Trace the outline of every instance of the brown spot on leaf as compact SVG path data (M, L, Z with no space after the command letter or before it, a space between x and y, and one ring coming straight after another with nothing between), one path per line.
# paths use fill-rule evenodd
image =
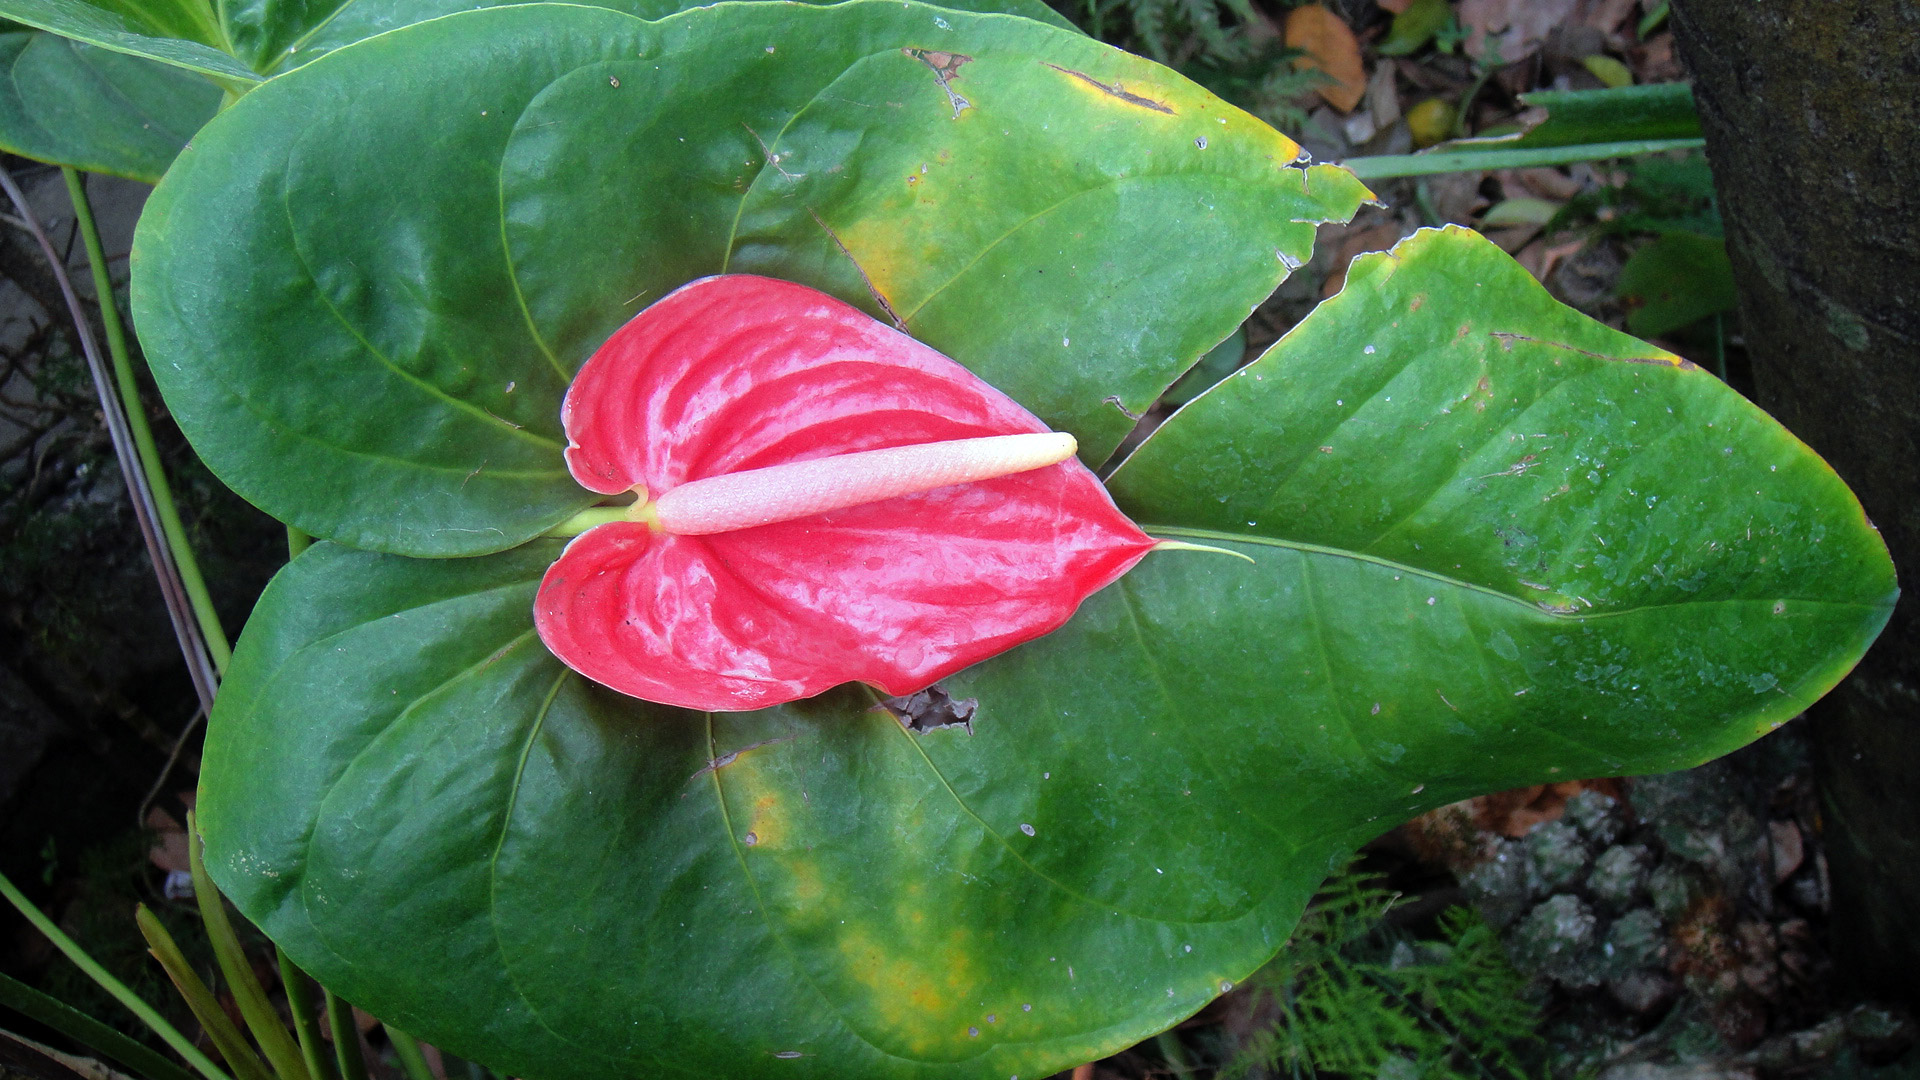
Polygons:
M1045 66L1070 76L1112 97L1129 104L1167 115L1175 115L1175 110L1166 104L1128 91L1118 82L1106 83L1086 73L1043 62Z

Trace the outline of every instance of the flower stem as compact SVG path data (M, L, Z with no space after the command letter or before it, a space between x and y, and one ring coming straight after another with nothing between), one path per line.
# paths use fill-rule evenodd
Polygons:
M123 324L114 295L108 264L81 176L74 168L62 165L62 171L81 232L91 271L119 394L157 512L160 526L168 539L177 570L217 673L224 675L232 650L188 541L140 396Z

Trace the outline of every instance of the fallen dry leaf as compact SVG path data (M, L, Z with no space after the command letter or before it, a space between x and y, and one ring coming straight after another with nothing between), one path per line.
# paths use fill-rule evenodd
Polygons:
M1285 42L1288 47L1303 51L1306 55L1294 61L1297 69L1317 68L1331 80L1316 87L1317 93L1332 106L1344 113L1353 111L1367 91L1366 75L1357 40L1345 21L1321 4L1309 4L1294 9L1288 16L1285 26Z
M1582 9L1576 16L1586 25L1609 34L1617 32L1633 12L1638 0L1582 0Z
M1579 0L1462 0L1457 9L1457 17L1470 34L1463 45L1470 56L1484 60L1496 58L1499 64L1512 64L1535 52L1549 33L1572 13Z

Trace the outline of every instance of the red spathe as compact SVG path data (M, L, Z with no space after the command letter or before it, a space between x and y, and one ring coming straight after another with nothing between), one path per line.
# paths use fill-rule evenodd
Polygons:
M622 693L689 709L737 711L769 707L857 680L900 695L1062 625L1084 599L1131 568L1155 544L1118 511L1092 472L1073 459L1037 470L926 491L777 524L700 536L661 534L640 523L601 524L573 540L542 580L534 616L543 641L568 667ZM1047 429L1037 418L951 360L832 297L793 283L743 274L696 280L653 304L614 334L581 368L562 407L570 471L587 488L612 495L638 486L654 497L693 479L870 449Z

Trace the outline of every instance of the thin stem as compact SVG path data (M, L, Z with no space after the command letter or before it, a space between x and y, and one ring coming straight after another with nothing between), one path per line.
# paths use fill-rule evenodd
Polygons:
M217 673L224 675L232 651L183 527L152 431L142 407L131 355L111 282L108 263L81 175L68 165L61 167L85 246L121 400L156 509L184 587Z
M208 1080L232 1080L154 1009L123 983L109 973L22 894L4 874L0 872L0 893L38 930L72 962L143 1022Z
M158 513L140 463L139 453L84 309L56 249L11 174L0 167L0 185L47 258L65 300L93 380L103 416L144 542L153 565L174 631L203 709L210 711L219 679L182 583L164 531L158 526Z
M402 1069L410 1080L436 1080L421 1051L419 1042L406 1032L391 1024L384 1024Z
M211 990L194 970L160 921L143 903L135 911L136 924L149 946L149 952L160 965L198 1020L214 1046L241 1080L272 1080L272 1075L219 1004Z
M367 1080L368 1075L357 1028L354 1022L352 1006L323 987L326 1013L342 1080Z
M292 525L287 525L286 529L288 549L290 559L297 557L307 549L313 543L313 537Z
M569 538L577 536L599 525L634 520L632 513L634 505L594 507L579 512L550 529L542 535L549 538Z
M1371 156L1347 159L1339 164L1363 180L1430 175L1446 173L1555 165L1637 156L1671 150L1696 148L1705 145L1701 138L1682 138L1581 144L1568 146L1522 149L1453 150L1412 154Z
M300 1047L282 1023L253 969L226 913L223 897L205 870L202 842L193 811L187 813L187 835L191 873L196 901L217 962L249 1031L280 1080L310 1080Z
M151 1080L193 1080L193 1075L157 1052L98 1020L0 972L0 1003L59 1032L95 1053L112 1059Z
M275 952L283 987L308 1073L315 1080L340 1080L334 1059L327 1054L320 1033L317 1018L318 1006L309 977L276 945Z

